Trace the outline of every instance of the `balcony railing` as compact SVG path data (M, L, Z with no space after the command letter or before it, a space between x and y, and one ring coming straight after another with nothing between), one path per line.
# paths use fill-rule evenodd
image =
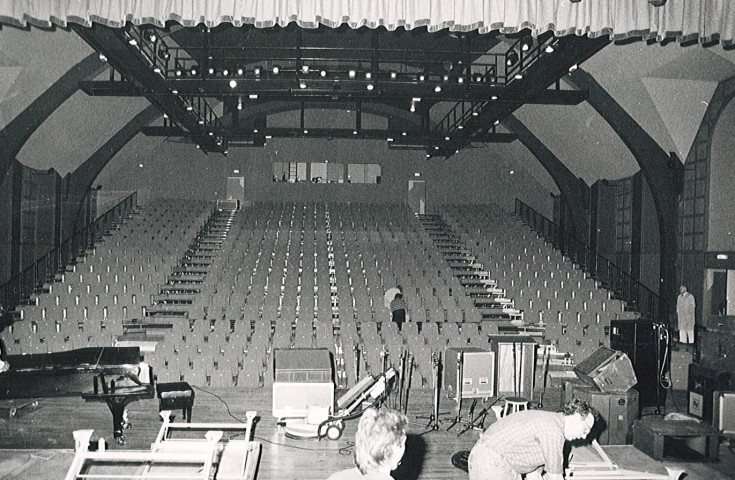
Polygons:
M595 280L599 281L603 287L614 292L616 297L625 301L630 306L652 321L662 324L668 324L668 306L665 300L621 268L593 250L585 243L575 237L560 226L542 215L521 201L516 198L515 205L515 212L527 225L545 238Z
M7 310L12 310L25 299L45 283L53 279L56 274L64 271L65 266L75 261L78 256L95 245L95 242L108 232L133 210L137 204L137 193L134 192L91 223L79 229L75 230L71 237L33 263L0 287L0 301Z

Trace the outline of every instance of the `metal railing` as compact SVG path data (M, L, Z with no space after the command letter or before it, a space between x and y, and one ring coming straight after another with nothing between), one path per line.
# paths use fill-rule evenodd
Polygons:
M91 223L74 231L70 238L66 239L62 243L11 278L0 287L0 301L7 310L12 310L25 299L45 283L53 279L56 274L64 271L65 266L74 262L78 256L88 249L94 247L95 242L115 226L137 206L137 192L134 192Z
M551 242L554 247L558 249L594 279L600 282L603 287L614 292L616 297L626 301L628 305L636 310L649 319L657 323L668 324L668 307L665 300L624 270L593 250L589 246L566 231L559 225L542 215L517 198L515 204L515 213L531 228Z

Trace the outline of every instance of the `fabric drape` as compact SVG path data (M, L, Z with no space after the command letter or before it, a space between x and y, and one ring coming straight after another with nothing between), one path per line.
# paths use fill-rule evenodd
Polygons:
M559 36L569 34L610 37L617 40L633 37L658 40L675 39L680 42L699 41L703 43L718 41L725 47L733 46L735 39L735 3L731 0L669 0L661 7L654 7L645 0L582 0L574 3L569 0L52 0L1 0L0 5L0 23L24 27L32 24L39 27L64 26L71 22L89 26L95 22L112 27L120 27L126 23L164 25L171 20L187 27L202 24L211 27L228 22L236 26L251 25L258 27L285 26L293 22L304 28L349 26L355 28L366 26L371 28L384 27L389 30L425 27L430 31L442 30L512 33L528 27L534 36L550 30Z

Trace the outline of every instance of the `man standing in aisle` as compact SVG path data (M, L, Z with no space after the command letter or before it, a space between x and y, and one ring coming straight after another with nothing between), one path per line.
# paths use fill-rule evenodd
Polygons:
M694 343L695 312L696 304L694 296L687 291L687 287L683 285L679 288L680 293L677 299L677 317L680 343L689 344Z

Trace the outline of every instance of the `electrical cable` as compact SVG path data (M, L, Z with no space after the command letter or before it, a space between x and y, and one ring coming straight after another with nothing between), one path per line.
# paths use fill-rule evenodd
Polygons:
M272 445L288 447L299 450L329 452L334 450L328 449L302 447L285 443L271 441L254 435L253 438ZM225 407L229 416L241 423L246 423L232 413L228 403L220 396L212 392L192 384L192 387L202 392L210 395L214 397L224 404ZM236 434L229 437L230 441L242 434Z

